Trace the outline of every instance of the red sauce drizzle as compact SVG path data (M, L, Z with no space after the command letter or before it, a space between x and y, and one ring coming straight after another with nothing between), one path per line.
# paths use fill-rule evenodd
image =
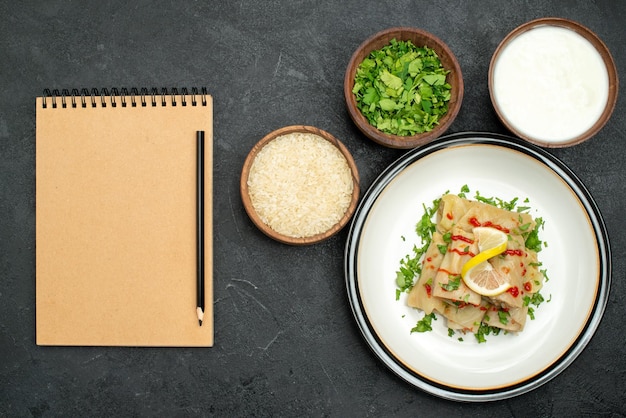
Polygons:
M451 213L447 213L446 216L449 220L452 220L453 219L453 215Z
M522 250L518 249L508 249L506 250L505 250L504 254L507 255L523 256L524 254L524 252Z
M452 235L451 238L453 240L463 241L469 243L469 244L473 244L474 242L473 240L464 236L460 235Z
M426 283L427 284L424 284L425 289L428 297L431 297L432 295L432 288L430 284Z
M469 251L461 251L460 249L454 248L449 250L450 252L454 252L462 256L467 255L471 256L469 257L474 257L475 255L475 254L468 250Z
M529 282L525 282L524 285L524 289L528 292L530 292L532 289L532 284Z
M455 273L453 273L445 269L441 268L440 269L439 267L438 272L442 272L447 274L451 276L457 276L457 274Z
M509 293L514 297L518 297L520 292L518 287L515 286L510 288L506 291Z
M523 262L520 262L520 267L522 268L522 272L521 275L524 276L526 275L527 271L527 269L525 267Z
M491 227L499 230L505 233L509 233L511 231L510 230L500 225L494 224L490 221L487 221L483 223L479 222L477 218L473 217L469 219L469 223L475 227L481 227L479 226L487 227Z

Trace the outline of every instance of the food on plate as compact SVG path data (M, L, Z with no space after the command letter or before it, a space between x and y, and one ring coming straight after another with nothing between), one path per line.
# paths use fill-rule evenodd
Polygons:
M414 249L414 255L404 257L397 273L398 297L401 291L408 291L407 304L424 312L425 316L412 331L424 332L431 329L431 322L438 314L446 317L449 334L472 332L480 342L484 342L487 334L491 333L523 331L528 316L534 319L534 308L544 301L539 291L547 279L546 271L542 269L537 256L544 244L537 235L543 227L543 218L532 218L527 207L517 206L518 198L508 202L497 199L487 199L477 194L477 200L466 199L465 194L468 190L465 186L460 195L446 193L439 199L435 200L432 208L427 208L416 228L423 245Z
M419 47L408 41L399 41L393 38L389 44L380 49L372 51L361 63L356 71L353 90L358 108L372 126L383 132L400 136L408 136L430 131L436 126L440 118L446 114L451 96L451 85L445 80L449 70L444 68L436 52L427 46Z

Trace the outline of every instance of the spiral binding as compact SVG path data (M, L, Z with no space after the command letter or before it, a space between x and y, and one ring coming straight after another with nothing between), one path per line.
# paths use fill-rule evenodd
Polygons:
M145 88L123 88L119 90L113 87L110 91L106 88L98 89L94 87L90 90L86 88L69 90L65 89L44 89L43 94L42 107L46 109L49 105L53 108L57 108L59 101L62 108L68 108L68 103L72 108L83 107L107 107L107 97L110 98L110 106L115 107L119 106L124 107L150 106L155 107L159 105L167 106L166 96L171 96L171 105L176 107L179 102L183 106L197 106L199 102L201 106L206 106L208 93L206 86L199 89L195 87L190 90L183 88L179 92L178 88L164 89L153 88ZM186 98L190 97L189 104Z

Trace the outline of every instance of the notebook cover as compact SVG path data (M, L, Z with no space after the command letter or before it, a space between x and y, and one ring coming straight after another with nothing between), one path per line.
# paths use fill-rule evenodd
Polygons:
M212 259L212 158L213 146L212 97L207 95L205 105L191 106L191 97L187 98L187 106L182 106L179 96L175 107L171 96L161 96L157 105L113 107L109 97L103 99L108 106L102 106L99 98L96 106L43 107L43 97L36 98L36 340L39 345L129 346L213 346ZM200 327L196 315L196 130L205 130L205 315Z

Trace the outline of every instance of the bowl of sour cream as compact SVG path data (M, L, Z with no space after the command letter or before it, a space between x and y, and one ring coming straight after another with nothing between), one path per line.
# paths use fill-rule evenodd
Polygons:
M498 46L492 58L489 69L489 90L492 103L501 122L512 132L523 139L544 147L565 147L580 143L595 135L609 120L616 103L618 88L618 77L614 61L607 47L597 35L577 22L560 18L541 18L523 24L508 34Z

